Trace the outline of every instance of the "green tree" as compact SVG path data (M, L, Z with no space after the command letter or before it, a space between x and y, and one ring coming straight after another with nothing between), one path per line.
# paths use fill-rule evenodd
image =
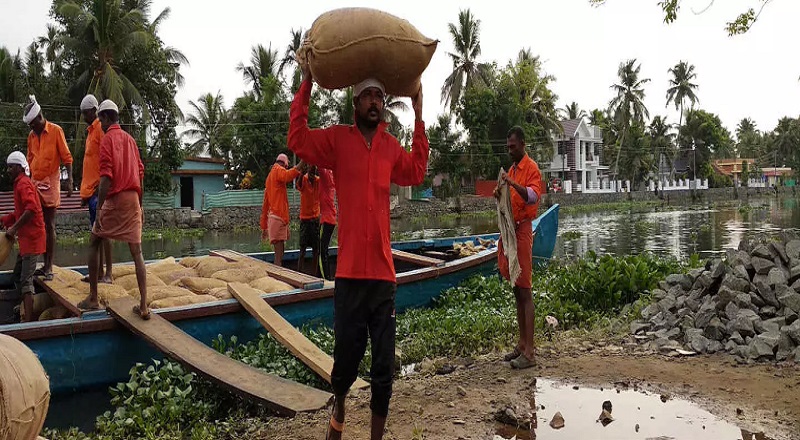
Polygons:
M678 137L678 144L690 167L688 171L690 178L694 177L693 173L696 169L698 177L710 177L702 172L708 169L704 166L714 157L722 157L729 156L733 143L730 133L723 125L718 116L709 112L700 109L687 111L685 124L681 127Z
M218 91L217 95L206 94L199 97L197 102L189 101L192 111L186 119L186 124L192 127L182 133L196 140L187 146L186 153L193 156L207 153L213 158L227 158L230 147L228 143L230 139L229 132L229 125L227 121L227 112L224 106L223 98Z
M676 151L674 142L675 136L671 131L671 128L664 117L658 116L654 116L648 128L649 142L652 154L654 169L660 171L661 165L664 161L670 161L675 157Z
M736 145L739 156L747 158L757 158L763 154L763 135L757 130L756 125L750 118L743 118L737 126L736 131L737 142Z
M737 35L745 33L756 23L766 5L773 0L751 0L751 2L759 4L755 8L751 7L739 14L731 21L726 23L725 28L729 36ZM659 0L657 3L662 10L664 15L664 22L670 24L677 20L681 2L680 0ZM590 4L597 6L604 4L607 0L589 0ZM715 3L711 1L703 12L711 7Z
M585 111L580 109L578 103L574 101L559 110L559 116L565 119L573 120L574 119L580 119L584 118L588 116Z
M430 145L430 170L433 175L446 175L439 190L442 197L457 196L460 192L462 178L467 175L468 171L464 145L460 140L460 134L452 130L453 122L452 113L439 114L436 122L427 127L427 134Z
M453 70L444 82L441 92L441 101L451 112L455 110L463 93L473 85L481 82L485 82L491 71L491 65L477 61L481 54L480 37L480 20L474 18L470 10L466 9L459 12L458 24L448 23L448 29L453 41L455 52L447 52L453 63Z
M272 78L276 80L279 76L279 70L281 61L276 50L271 48L271 42L267 49L261 43L251 48L251 53L250 66L240 62L236 70L242 73L244 81L253 88L253 93L256 99L262 99L264 94L262 89L266 86L261 81Z
M406 112L410 110L408 104L400 99L399 97L391 95L385 95L384 114L384 119L388 124L388 131L402 141L407 135L407 130L400 121L398 116L398 112Z
M298 91L302 80L302 73L297 62L297 54L302 44L303 34L302 28L297 30L291 29L291 40L285 49L284 56L279 65L279 72L283 73L285 68L290 67L294 67L290 75L291 81L290 86L291 93L294 94Z
M654 167L653 155L648 137L645 132L643 125L637 122L628 128L627 134L621 147L624 152L621 156L620 167L620 175L630 181L633 189L639 188Z
M636 124L644 126L645 120L649 118L649 113L644 103L644 85L651 80L644 78L640 78L641 64L636 65L636 58L620 63L618 70L619 83L610 86L617 95L609 102L609 108L614 124L620 133L614 166L614 174L619 173L619 159L625 136L632 125Z
M759 164L763 167L788 166L794 169L800 169L800 119L785 117L779 120L776 126L768 136L768 150L760 157Z
M0 49L0 102L16 102L18 98L20 90L20 84L22 76L21 61L19 55L13 56L4 45Z

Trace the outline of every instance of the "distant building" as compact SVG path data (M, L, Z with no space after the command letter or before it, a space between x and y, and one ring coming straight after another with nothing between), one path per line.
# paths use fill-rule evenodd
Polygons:
M204 194L215 194L226 189L224 177L227 173L224 161L219 159L196 157L190 157L185 159L181 167L172 172L173 185L177 188L174 197L175 201L174 208L184 207L199 211L203 210L203 200Z
M755 159L743 158L737 158L735 159L720 159L712 160L711 165L713 170L719 174L730 177L734 183L734 185L740 185L742 181L742 177L741 174L743 170L742 164L747 162L748 170L753 171L755 170Z
M602 130L598 127L591 125L581 118L560 121L564 133L554 137L553 158L551 162L541 164L542 172L552 180L571 181L572 192L590 192L611 191L608 176L609 167L601 164L601 158L603 147Z

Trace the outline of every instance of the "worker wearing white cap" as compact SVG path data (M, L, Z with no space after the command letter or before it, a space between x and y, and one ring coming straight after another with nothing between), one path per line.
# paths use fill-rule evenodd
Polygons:
M133 310L144 319L149 319L150 315L147 303L146 271L141 248L141 240L143 220L142 197L144 170L135 140L119 126L119 109L113 101L105 100L98 106L98 118L105 133L100 145L100 179L98 189L98 215L92 231L89 261L90 295L77 306L83 309L99 309L97 293L99 258L99 249L103 240L115 240L127 242L136 268L136 274L140 295L140 303Z
M27 141L27 158L30 168L31 178L36 186L40 197L46 229L46 249L43 267L35 272L37 276L44 276L44 280L53 280L52 268L54 257L56 239L55 220L56 210L60 206L61 176L61 165L65 166L67 173L67 197L71 197L73 190L72 167L73 159L66 142L63 129L59 126L44 119L41 108L35 97L30 95L31 102L24 109L23 120L31 129Z
M88 207L89 215L90 231L96 221L98 198L97 192L100 179L100 144L103 138L104 134L100 121L97 117L98 101L94 95L88 94L81 100L80 109L87 126L87 132L83 162L83 169L80 188L81 206ZM111 244L109 240L104 240L100 249L99 280L104 283L112 283L112 265ZM89 282L88 274L82 281ZM105 263L105 271L102 264Z

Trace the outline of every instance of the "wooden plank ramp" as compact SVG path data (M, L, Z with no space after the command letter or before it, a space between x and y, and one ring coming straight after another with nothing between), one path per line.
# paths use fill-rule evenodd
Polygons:
M260 292L243 283L228 283L228 290L254 318L258 320L276 339L294 355L314 371L327 382L331 384L331 373L333 366L333 359L309 340L260 297ZM358 377L352 388L358 389L365 388L370 385Z
M261 268L265 269L269 276L284 282L296 288L307 290L323 288L324 280L320 278L315 277L270 263L258 259L232 250L213 250L208 255L220 257L233 262L246 262L254 264Z
M444 266L446 262L440 259L411 253L395 249L392 249L392 254L394 258L398 260L412 263L417 265L429 267L439 267Z
M332 398L332 394L272 375L225 356L188 335L156 313L147 321L141 319L132 309L138 302L131 298L119 298L110 301L107 309L113 317L132 332L141 337L167 356L203 377L237 394L254 400L282 415L293 416L299 412L314 411L324 408Z

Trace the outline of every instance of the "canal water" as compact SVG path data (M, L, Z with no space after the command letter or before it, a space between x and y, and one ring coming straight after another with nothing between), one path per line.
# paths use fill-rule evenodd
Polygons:
M687 207L660 207L647 210L631 209L570 214L568 210L559 217L559 236L554 256L578 256L590 251L623 255L647 251L681 258L696 253L706 257L721 253L728 247L736 247L743 238L758 233L774 234L786 229L800 229L800 204L796 198L765 198L752 200L747 204L729 204L724 206L702 205ZM223 232L209 231L199 236L149 238L143 242L143 251L146 259L157 259L171 256L204 255L215 249L231 249L241 252L255 252L271 250L269 246L261 243L259 231L235 232ZM429 218L419 217L392 220L392 240L405 240L454 236L498 232L495 216L482 214L466 214L461 216L449 215ZM88 244L58 245L55 264L62 266L85 265ZM113 250L115 262L130 261L130 255L126 245L116 243ZM287 249L297 248L299 235L296 225L293 225ZM0 269L13 269L13 261L8 261Z

